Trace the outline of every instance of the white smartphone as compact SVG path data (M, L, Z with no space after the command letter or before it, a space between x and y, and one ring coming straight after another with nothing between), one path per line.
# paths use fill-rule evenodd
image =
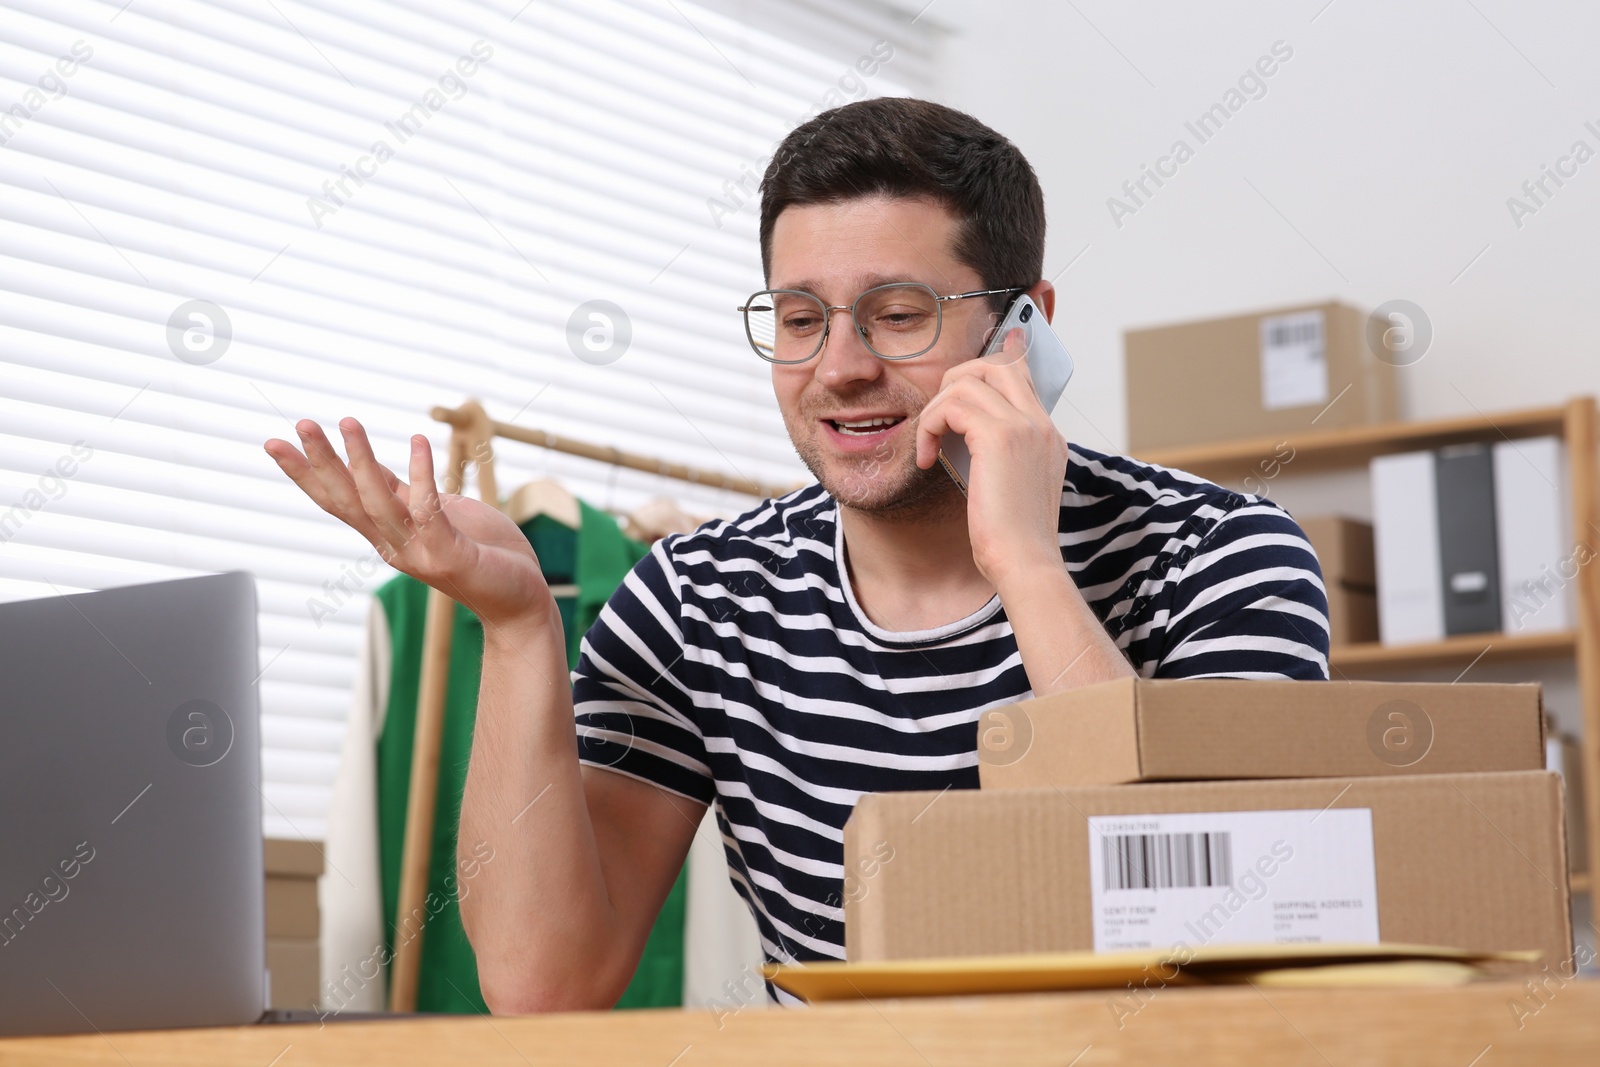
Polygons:
M1012 329L1019 328L1023 331L1025 357L1036 392L1047 414L1056 405L1073 371L1073 360L1063 344L1051 329L1044 314L1027 295L1017 296L979 358L1002 352L1005 339ZM963 493L967 493L970 474L971 456L960 434L947 433L941 436L939 460Z

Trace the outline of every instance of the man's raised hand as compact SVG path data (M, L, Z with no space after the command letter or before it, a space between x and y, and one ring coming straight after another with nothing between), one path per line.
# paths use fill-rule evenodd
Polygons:
M295 425L304 453L288 442L272 438L263 447L279 466L316 504L360 533L392 567L442 591L470 609L488 626L510 625L522 619L545 618L551 603L548 588L528 540L512 520L494 506L471 498L437 491L430 445L423 435L412 436L408 485L376 460L365 431L354 418L344 418L339 424L350 462L341 459L316 421L302 420Z

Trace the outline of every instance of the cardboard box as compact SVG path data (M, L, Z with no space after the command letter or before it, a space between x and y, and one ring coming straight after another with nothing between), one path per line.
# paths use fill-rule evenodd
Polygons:
M1379 633L1374 537L1372 524L1340 516L1321 516L1297 520L1319 558L1329 607L1330 643L1335 646L1378 641Z
M324 856L321 846L314 842L306 840L266 838L264 842L264 868L267 875L272 876L295 877L315 879L324 872Z
M1542 769L1545 765L1541 688L1536 682L1513 685L1320 681L1121 679L985 711L978 723L980 777L983 789L1094 785L1153 781L1406 775Z
M300 1009L315 1008L319 1000L320 959L318 942L314 939L290 938L268 938L266 946L266 963L270 977L269 1008Z
M1538 950L1553 968L1572 957L1572 941L1560 778L1549 771L1486 774L1150 784L1094 788L886 793L862 796L844 829L845 867L858 875L845 903L847 959L873 961L950 956L1257 942L1399 942L1449 946L1476 951ZM1209 845L1198 862L1167 865L1167 873L1210 872L1211 881L1127 878L1138 871L1118 859L1139 853L1127 845L1184 822L1195 840L1209 827ZM1537 971L1539 963L1505 969Z
M1574 737L1557 732L1547 714L1546 727L1547 768L1562 775L1566 804L1566 826L1570 871L1575 873L1588 872L1588 856L1585 807L1585 783L1580 745Z
M265 882L266 933L269 938L318 938L320 928L317 883L314 879L296 878L283 878L268 876Z
M324 867L323 851L317 843L304 840L267 838L264 843L266 934L271 939L317 939L320 929L318 879Z
M1329 608L1330 646L1336 646L1379 641L1378 599L1374 590L1329 582L1325 585Z
M1261 436L1283 435L1395 420L1397 414L1394 367L1377 359L1366 343L1366 315L1354 308L1336 303L1324 303L1125 332L1129 448L1135 455L1150 450Z
M1322 516L1296 520L1318 556L1325 583L1331 587L1336 584L1372 591L1376 588L1375 544L1372 524L1340 516Z

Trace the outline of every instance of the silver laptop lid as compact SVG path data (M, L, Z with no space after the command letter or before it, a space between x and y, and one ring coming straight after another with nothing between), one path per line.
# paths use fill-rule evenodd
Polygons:
M265 1004L263 875L255 586L242 571L0 605L0 1035L233 1024L257 1020Z

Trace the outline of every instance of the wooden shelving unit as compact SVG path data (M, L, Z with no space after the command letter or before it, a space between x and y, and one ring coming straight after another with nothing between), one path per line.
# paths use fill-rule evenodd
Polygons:
M1292 470L1296 474L1364 467L1375 456L1471 442L1492 442L1550 435L1566 441L1574 546L1581 544L1600 554L1600 459L1597 455L1597 417L1594 397L1578 397L1561 406L1475 416L1309 432L1147 452L1138 458L1197 474L1220 484L1241 486L1264 459L1281 458L1285 445L1293 449ZM1585 785L1588 854L1592 865L1600 861L1600 558L1579 569L1575 582L1576 628L1570 631L1529 635L1492 633L1464 635L1418 645L1357 644L1333 648L1329 662L1335 677L1459 665L1464 669L1480 656L1483 662L1504 663L1568 657L1575 661L1581 711L1581 746ZM1574 892L1591 891L1590 873L1574 873L1572 880Z
M1286 441L1295 451L1291 463L1295 472L1362 466L1378 455L1437 448L1452 444L1553 435L1568 438L1574 424L1587 418L1591 437L1593 433L1594 399L1576 398L1567 405L1485 416L1463 417L1307 432L1153 451L1137 458L1187 471L1222 484L1236 483L1257 472L1256 466L1262 459L1275 456Z
M1575 653L1578 638L1577 631L1568 631L1521 636L1496 633L1463 635L1425 644L1387 645L1375 642L1336 646L1330 651L1330 667L1345 672L1380 668L1385 670L1453 665L1458 663L1465 667L1474 661L1503 663L1515 660L1569 656Z

